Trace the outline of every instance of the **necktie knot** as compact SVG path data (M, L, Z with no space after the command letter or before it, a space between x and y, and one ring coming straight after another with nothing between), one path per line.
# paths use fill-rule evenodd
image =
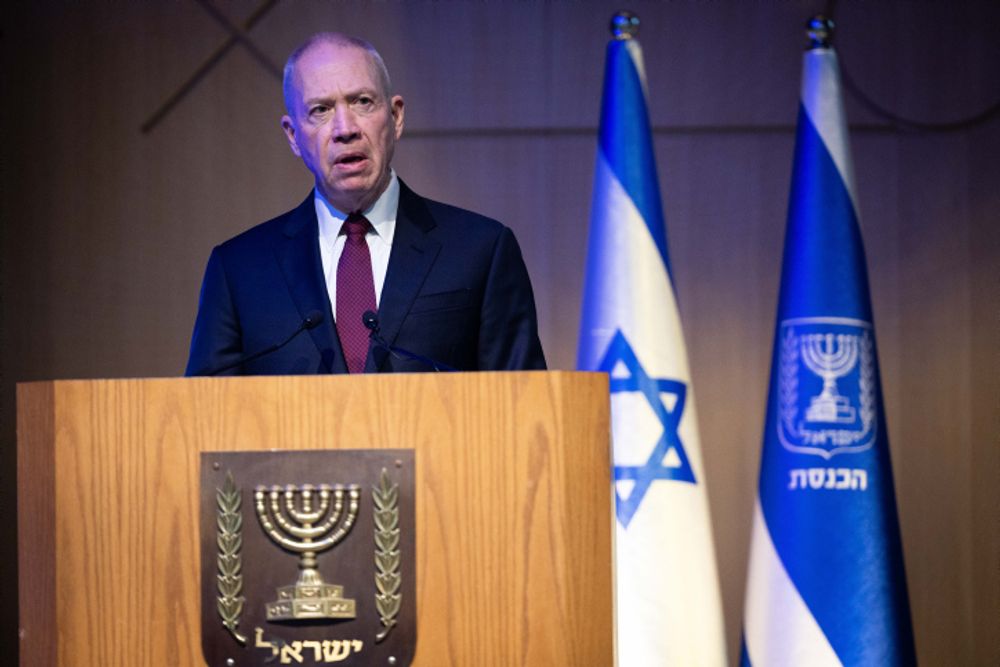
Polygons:
M344 222L342 226L342 230L347 236L347 240L352 243L363 242L370 226L369 222L363 215L357 214L351 214Z

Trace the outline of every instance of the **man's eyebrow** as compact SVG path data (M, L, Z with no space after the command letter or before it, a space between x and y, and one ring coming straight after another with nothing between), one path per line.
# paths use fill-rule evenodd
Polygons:
M316 96L304 100L304 104L307 106L318 103L322 103L327 104L335 100L330 96Z
M379 97L377 88L362 87L354 91L351 91L345 94L346 99L355 99L362 96L375 97Z
M362 96L367 96L376 98L380 97L378 89L374 87L362 87L342 94L344 98L350 100ZM336 100L339 95L319 95L305 99L304 102L307 106L315 103L324 103L328 104Z

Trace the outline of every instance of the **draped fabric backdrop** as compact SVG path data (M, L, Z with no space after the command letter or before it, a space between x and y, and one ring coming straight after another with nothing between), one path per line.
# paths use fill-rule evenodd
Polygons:
M0 626L5 645L16 642L14 382L42 379L179 375L183 368L204 264L212 245L301 201L311 181L280 135L280 82L241 45L230 49L154 129L143 134L142 125L227 38L227 30L197 2L90 3L7 3L2 11L2 404L0 463ZM1000 119L962 132L928 134L900 132L846 97L865 242L918 658L924 665L1000 663L1000 227ZM805 22L825 2L691 2L631 2L640 17L656 151L678 301L687 339L717 551L730 657L737 654L787 206ZM279 2L246 33L263 56L278 64L308 33L324 27L365 35L381 50L407 106L407 127L395 159L399 174L420 193L499 217L517 232L536 290L543 342L552 368L571 369L575 363L607 21L620 2L448 3L414 2ZM931 121L953 120L988 107L1000 94L1000 3L928 1L838 4L836 46L844 69L878 102L905 116ZM254 13L257 2L209 0L237 25Z

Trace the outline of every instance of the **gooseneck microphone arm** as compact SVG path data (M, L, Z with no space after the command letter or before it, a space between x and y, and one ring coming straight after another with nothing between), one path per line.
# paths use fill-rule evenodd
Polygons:
M445 364L404 349L392 345L382 337L379 331L379 324L377 314L369 310L363 313L362 318L363 324L370 332L370 339L377 345L385 350L397 359L407 359L421 363L437 371L457 372L457 369Z
M264 349L239 359L235 362L226 365L203 374L209 376L214 376L238 366L245 364L264 356L272 353L282 348L304 331L312 329L322 323L324 317L321 311L317 310L313 310L305 316L298 327L287 338Z

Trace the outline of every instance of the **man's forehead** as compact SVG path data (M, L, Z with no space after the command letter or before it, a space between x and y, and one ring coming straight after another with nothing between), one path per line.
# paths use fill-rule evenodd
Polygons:
M367 51L357 46L328 43L319 43L311 47L300 56L295 65L295 79L302 91L308 87L317 86L342 85L350 81L352 87L377 87L377 79L375 73L375 66L371 56Z

